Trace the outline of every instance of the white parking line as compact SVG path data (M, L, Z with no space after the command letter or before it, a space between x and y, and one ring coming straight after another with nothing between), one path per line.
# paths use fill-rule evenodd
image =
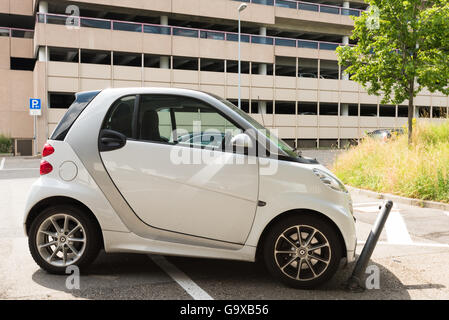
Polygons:
M366 202L362 203L355 203L354 202L353 207L365 206L374 205L381 205L381 202Z
M390 213L385 225L385 229L387 236L388 242L394 244L410 244L413 242L408 231L404 220L401 214L399 209L393 209ZM361 206L361 204L354 204L355 208L353 210L364 213L374 213L379 212L379 203L362 203L367 206ZM373 206L372 204L378 204Z
M3 170L5 162L6 159L4 158L2 158L0 165L0 170Z
M386 222L385 226L388 242L393 243L397 243L408 244L412 243L412 240L407 229L405 222L402 216L398 210L392 210Z
M380 211L379 206L368 206L366 207L359 207L353 208L357 211L363 212L366 213L375 213Z
M150 256L149 257L176 282L195 300L214 300L211 296L201 288L183 272L170 262L162 256Z

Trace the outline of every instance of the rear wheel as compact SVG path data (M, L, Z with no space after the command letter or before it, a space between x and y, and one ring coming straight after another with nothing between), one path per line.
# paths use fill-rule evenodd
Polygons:
M96 223L91 217L82 212L79 208L70 206L58 205L44 210L33 222L30 228L29 237L29 248L32 255L37 264L42 268L51 273L60 274L64 274L68 266L75 265L81 269L88 266L96 258L101 246L101 236Z
M295 215L284 218L271 228L265 239L264 246L264 260L269 270L274 276L287 285L292 287L305 289L312 288L322 284L331 278L337 270L342 256L342 244L334 227L325 220L319 217L308 214Z

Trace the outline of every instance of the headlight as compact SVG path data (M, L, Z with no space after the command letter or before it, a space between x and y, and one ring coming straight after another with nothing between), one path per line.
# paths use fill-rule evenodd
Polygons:
M322 170L318 169L314 168L316 169L313 169L314 174L318 176L322 182L332 189L338 191L348 193L348 191L342 183L331 175Z

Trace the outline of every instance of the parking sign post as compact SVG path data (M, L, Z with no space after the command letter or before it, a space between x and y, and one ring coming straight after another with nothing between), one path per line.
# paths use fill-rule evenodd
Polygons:
M30 101L30 107L29 105L30 114L34 119L34 134L33 138L34 142L34 153L36 156L38 152L37 143L37 116L41 116L41 100L39 99L35 99L31 98Z

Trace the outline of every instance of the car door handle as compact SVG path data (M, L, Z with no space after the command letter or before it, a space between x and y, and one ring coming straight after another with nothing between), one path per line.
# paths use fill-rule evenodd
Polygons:
M116 131L107 129L104 129L100 131L99 143L99 151L102 152L116 150L121 148L125 146L126 145L127 137L121 133Z

